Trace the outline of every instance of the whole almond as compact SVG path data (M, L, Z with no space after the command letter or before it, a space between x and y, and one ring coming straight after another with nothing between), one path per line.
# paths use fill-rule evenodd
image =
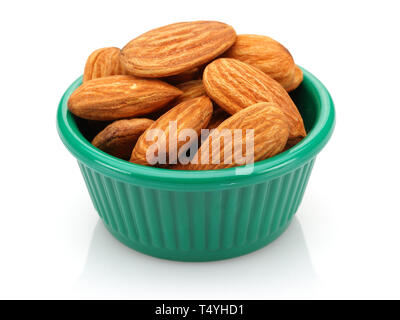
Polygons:
M281 44L277 41L269 37L260 35L238 35L235 43L223 56L236 59L251 65L259 69L281 84L286 89L291 86L296 66L290 52Z
M181 94L180 90L162 81L156 80L143 79L127 75L117 75L90 80L84 83L73 92L68 101L68 107L71 112L79 117L92 120L113 120L132 117L149 114L165 106L167 103Z
M294 74L291 85L290 86L286 88L287 92L290 92L294 90L302 83L303 79L303 73L301 69L297 66L296 66Z
M172 167L172 169L181 170L205 170L220 169L243 165L246 163L238 163L237 160L241 156L244 161L248 155L246 153L246 130L254 130L254 149L253 158L254 162L266 159L275 155L283 150L287 141L289 133L286 117L279 107L271 103L258 103L238 112L223 122L211 133L198 151L191 163L187 165L179 165ZM240 129L242 132L242 139L235 140L233 130ZM231 134L232 139L225 140L224 135L226 131ZM225 160L225 151L229 152Z
M185 101L179 104L170 110L153 123L142 135L137 142L132 152L130 161L137 164L148 165L154 165L155 158L151 156L147 156L148 149L156 142L152 140L148 141L148 135L151 130L160 130L165 134L158 142L165 145L165 158L168 163L175 162L175 160L171 160L169 157L172 151L178 158L181 152L180 148L188 142L184 141L177 141L175 148L175 150L170 150L169 142L170 138L170 123L175 121L177 130L176 133L178 138L180 133L184 129L192 129L196 132L197 136L200 135L201 129L206 127L211 117L213 109L211 100L205 96L200 97ZM158 150L158 156L160 156L162 150Z
M106 128L96 135L92 142L94 146L111 155L125 160L129 160L132 151L139 137L153 122L152 120L141 118L139 119L124 119L115 121L106 127Z
M288 120L289 130L289 139L296 139L304 137L306 134L302 118L297 108L284 88L277 82L259 69L235 59L225 58L221 58L214 61L207 66L203 75L203 83L208 96L212 99L222 108L229 113L233 114L258 102L272 102L283 111Z
M194 22L184 22L172 24L155 29L143 34L129 42L122 50L121 57L121 61L128 72L137 76L155 78L176 75L200 66L210 61L224 52L235 42L236 34L232 27L224 23L213 21L196 21Z
M108 47L95 50L88 58L85 66L83 78L83 82L97 78L109 76L114 75L122 75L126 74L124 69L120 61L120 49L115 47Z

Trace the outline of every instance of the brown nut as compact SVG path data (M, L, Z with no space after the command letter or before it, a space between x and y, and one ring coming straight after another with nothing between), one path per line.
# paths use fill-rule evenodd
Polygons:
M302 83L303 79L303 73L301 69L297 66L296 66L294 74L291 85L286 88L287 92L290 92L294 90Z
M162 81L156 80L143 79L127 75L117 75L90 80L84 83L73 92L68 101L68 107L71 112L79 117L92 120L112 120L135 117L141 115L145 115L160 109L173 99L183 93L178 89Z
M181 73L173 76L162 78L162 80L167 82L173 85L178 85L178 84L194 80L199 80L201 77L202 73L202 69L201 67L197 67Z
M177 170L207 170L227 168L247 164L266 159L275 155L282 151L286 144L289 132L286 117L280 108L271 103L258 103L242 110L236 113L220 124L215 130L211 132L207 139L202 145L190 163L186 165L179 164L171 168ZM253 150L252 154L246 154L247 148L246 144L247 130L253 130ZM233 130L240 129L242 138L235 140ZM231 139L225 139L227 133L230 134ZM238 159L245 162L239 162Z
M246 34L242 35L238 35L235 44L223 55L228 58L233 58L242 61L259 69L281 84L286 90L293 87L294 75L296 66L290 52L281 44L277 41L267 36L257 35Z
M207 96L200 97L185 101L179 104L170 110L153 123L142 135L137 142L131 156L130 161L137 164L148 165L155 165L159 159L164 158L163 162L157 164L167 164L176 163L176 159L174 160L170 158L172 152L177 159L184 151L181 147L198 137L190 137L190 141L188 142L177 139L182 130L186 129L190 129L194 130L195 134L199 136L202 129L206 127L211 117L213 109L212 103ZM176 143L173 150L170 149L169 141L170 139L170 121L176 126L176 137L171 137ZM153 132L157 133L156 129L164 135L158 136L158 140L153 139L151 135ZM156 144L158 142L158 148Z
M83 78L83 82L94 79L114 75L122 75L126 74L125 70L122 65L120 61L120 49L115 47L108 47L95 50L88 58L85 66Z
M229 113L233 114L247 107L259 102L269 102L273 103L282 110L288 119L289 131L289 139L298 139L306 136L305 130L302 118L297 108L286 91L280 84L260 70L252 66L235 59L225 58L221 58L214 61L207 66L203 75L203 83L208 96L212 98L219 106Z
M224 52L235 42L236 34L232 27L224 23L213 21L196 21L194 22L184 22L172 24L152 30L143 34L129 42L122 50L121 55L121 61L126 69L129 73L137 76L155 78L176 75L191 70L204 64L210 61Z
M94 146L111 155L125 160L129 160L132 151L139 137L153 122L152 120L142 118L138 119L125 119L116 121L107 126L106 128L96 135L92 142L93 146Z

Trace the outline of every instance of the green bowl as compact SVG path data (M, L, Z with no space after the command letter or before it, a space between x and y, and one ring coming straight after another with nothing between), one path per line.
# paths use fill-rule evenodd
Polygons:
M321 82L310 73L303 69L304 81L291 95L303 117L308 134L306 138L292 148L272 158L255 163L252 172L243 172L235 168L205 171L179 171L149 167L135 164L113 157L92 146L79 130L75 118L67 109L67 102L70 95L82 82L81 76L67 89L60 102L57 115L57 127L61 139L69 151L76 157L94 206L107 229L119 240L126 245L145 254L167 259L186 261L209 261L236 257L253 251L265 246L281 235L290 223L301 202L316 156L329 140L334 128L334 105L328 92Z

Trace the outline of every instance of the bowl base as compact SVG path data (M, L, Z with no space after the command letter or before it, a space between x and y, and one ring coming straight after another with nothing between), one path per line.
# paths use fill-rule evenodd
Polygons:
M103 223L107 230L118 240L125 245L134 250L144 254L163 259L186 262L201 262L214 261L228 259L238 257L253 252L266 246L275 240L281 235L283 234L290 224L292 219L290 219L285 225L272 234L253 243L228 249L217 250L213 251L209 250L193 250L193 249L185 251L181 250L170 250L163 248L156 248L153 246L146 246L140 243L133 241L117 232L103 221Z

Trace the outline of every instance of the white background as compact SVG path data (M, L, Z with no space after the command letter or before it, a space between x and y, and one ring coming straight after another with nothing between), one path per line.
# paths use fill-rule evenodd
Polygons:
M1 114L0 285L0 298L186 298L241 298L400 298L400 192L399 147L400 25L398 1L188 1L71 1L3 1L0 5L0 110ZM56 132L55 118L58 102L68 85L81 74L87 57L94 49L107 46L122 46L130 40L145 31L168 23L200 19L222 21L233 25L238 33L252 33L269 35L283 43L292 53L296 62L316 75L330 91L336 104L337 125L332 139L318 157L304 199L294 222L285 234L270 246L244 257L213 263L181 263L160 260L140 254L123 246L111 237L102 226L92 205L76 162L63 146Z

